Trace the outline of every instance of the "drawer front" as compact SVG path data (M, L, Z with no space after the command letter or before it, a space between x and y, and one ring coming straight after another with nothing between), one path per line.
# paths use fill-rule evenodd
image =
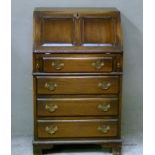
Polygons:
M111 72L113 68L113 62L112 57L89 57L84 56L80 57L75 56L71 56L69 57L43 57L43 72Z
M39 76L37 78L37 93L40 94L114 94L118 93L119 89L119 77L117 76L51 76L53 77L47 76L45 77Z
M97 120L64 120L45 122L38 122L38 138L62 138L81 137L114 137L118 135L118 125L117 121L106 121L99 119L95 119Z
M37 115L40 116L85 116L110 115L117 115L118 113L118 99L116 98L57 98L49 99L41 98L43 99L38 99L37 104Z

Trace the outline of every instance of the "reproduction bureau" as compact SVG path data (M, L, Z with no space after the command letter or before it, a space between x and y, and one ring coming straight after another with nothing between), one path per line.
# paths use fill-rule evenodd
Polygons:
M121 155L121 96L122 74L123 52L120 16L120 12L114 8L82 8L36 8L34 11L34 30L33 37L34 41L33 46L33 91L34 113L34 138L33 145L34 155L42 154L42 150L51 148L55 145L83 144L99 144L102 148L107 147L111 148L113 155Z

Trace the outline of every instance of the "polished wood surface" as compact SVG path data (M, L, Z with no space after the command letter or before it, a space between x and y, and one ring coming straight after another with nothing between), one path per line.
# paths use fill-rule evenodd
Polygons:
M98 9L91 11L88 9L71 9L65 10L56 8L58 9L50 11L45 9L47 11L40 10L38 9L34 11L34 47L35 51L47 50L51 52L56 49L59 50L73 50L79 50L88 49L92 47L99 48L105 51L107 47L111 49L122 49L121 31L120 26L120 15L119 11L111 9L107 9L107 11L103 11L102 9Z
M84 18L82 22L83 22L82 31L83 33L82 37L82 41L85 45L89 46L89 44L94 45L99 45L112 46L115 42L115 33L112 33L115 31L113 25L112 17L106 18L103 17L99 18L93 18L95 19L89 18Z
M86 57L56 57L58 58L50 57L44 57L43 60L44 65L43 67L43 71L46 72L111 72L112 70L112 57L90 57L92 58Z
M73 43L73 38L74 26L73 28L74 24L72 18L68 19L70 18L64 18L60 19L62 18L55 19L51 18L52 19L46 18L44 18L43 21L42 34L43 32L42 37L42 42L44 43L43 46L52 42L54 45L54 43L56 44L61 42L62 43Z
M38 116L114 116L118 114L118 98L38 98L37 103L37 112Z
M44 54L40 54L34 55L33 60L34 58L34 64L33 68L34 72L49 73L92 73L90 74L97 73L102 73L121 72L122 70L122 55L120 54L51 54L48 53Z
M51 76L45 77L47 76L41 77L43 76L37 76L37 93L40 94L117 94L119 91L119 77L117 76L107 77L109 76L60 76ZM52 89L49 88L52 87Z
M115 121L105 121L101 119L98 119L94 120L73 120L65 120L45 122L46 121L40 122L38 122L38 138L54 138L58 137L64 138L68 137L67 138L73 137L71 138L78 137L106 137L113 136L111 137L117 136L117 122ZM53 132L49 131L53 129Z
M113 154L121 154L121 100L123 65L123 52L120 13L117 9L113 8L35 8L33 16L34 27L33 40L33 91L34 113L34 136L33 149L34 154L42 154L42 149L48 149L58 144L98 144L102 147L111 147Z

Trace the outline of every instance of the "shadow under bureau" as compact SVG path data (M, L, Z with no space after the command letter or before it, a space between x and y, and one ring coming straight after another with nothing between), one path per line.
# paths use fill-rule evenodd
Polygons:
M36 8L34 11L34 30L33 37L34 41L33 48L33 91L34 113L34 138L33 145L34 155L42 154L42 150L51 148L55 145L84 144L98 144L102 147L108 147L112 149L113 155L121 154L121 96L122 74L122 59L123 55L120 13L116 8L82 8Z

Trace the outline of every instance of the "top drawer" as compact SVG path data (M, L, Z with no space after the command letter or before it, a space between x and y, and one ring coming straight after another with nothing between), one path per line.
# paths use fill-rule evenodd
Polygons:
M49 57L44 57L43 60L44 65L43 66L43 71L46 72L111 72L112 70L112 57L64 57L66 58L60 57L53 57L55 58Z
M54 73L90 73L98 73L105 72L109 73L110 72L114 72L121 71L122 62L121 57L122 59L121 55L103 54L89 54L91 55L83 54L52 54L44 54L40 55L35 55L34 58L35 63L34 68L35 72Z

